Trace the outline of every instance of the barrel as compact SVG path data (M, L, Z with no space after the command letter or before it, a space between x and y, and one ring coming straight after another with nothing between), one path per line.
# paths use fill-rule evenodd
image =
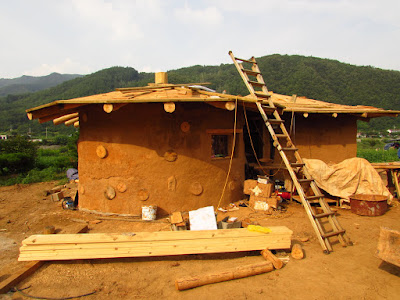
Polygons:
M383 215L387 211L388 207L387 201L389 196L380 195L366 194L356 194L351 196L350 197L350 201L351 211L356 214L364 216L378 216Z

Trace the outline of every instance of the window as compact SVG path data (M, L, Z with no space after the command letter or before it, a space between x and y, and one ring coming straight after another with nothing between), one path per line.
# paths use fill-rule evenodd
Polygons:
M231 154L234 133L233 129L207 129L206 133L210 135L211 143L211 159L229 158ZM235 131L237 135L238 134L243 132L242 129L236 129ZM234 153L237 153L236 149ZM238 141L238 136L236 138Z
M212 149L211 158L220 158L227 157L228 155L228 135L212 135L211 138L212 144L211 151Z

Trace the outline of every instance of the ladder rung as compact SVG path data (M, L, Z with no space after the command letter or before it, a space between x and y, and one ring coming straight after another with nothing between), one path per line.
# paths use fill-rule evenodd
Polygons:
M271 124L280 124L284 123L284 120L273 119L269 119L265 122L269 122Z
M275 112L276 110L276 108L275 107L265 106L266 105L262 106L263 109L266 113L271 114Z
M297 148L292 148L288 147L290 148L282 148L283 151L296 151L299 149Z
M286 138L289 137L285 134L275 134L277 138Z
M256 81L248 80L248 84L249 83L252 85L256 86L261 87L265 86L265 83L260 82Z
M340 231L336 231L328 233L321 235L323 238L327 238L337 235L343 234L347 231L343 230L338 230Z
M235 58L235 59L240 61L254 64L257 64L256 61L252 61L247 59L243 59L236 57Z
M303 163L291 163L289 164L293 167L303 167L306 165Z
M314 215L315 218L321 218L337 214L334 212L326 212L328 213L323 213Z
M255 76L262 74L259 72L247 69L242 69L243 72L250 75Z
M261 92L254 92L254 93L257 97L268 98L272 95Z
M312 196L307 196L306 199L307 201L310 200L318 199L324 197L323 195L316 195Z
M309 179L305 178L307 179L298 179L298 182L301 183L305 183L315 181L313 179Z

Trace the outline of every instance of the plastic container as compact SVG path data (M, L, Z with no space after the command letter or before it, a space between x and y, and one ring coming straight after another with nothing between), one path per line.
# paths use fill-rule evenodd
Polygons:
M148 206L142 206L142 220L156 220L157 208L157 206L155 205L150 205Z

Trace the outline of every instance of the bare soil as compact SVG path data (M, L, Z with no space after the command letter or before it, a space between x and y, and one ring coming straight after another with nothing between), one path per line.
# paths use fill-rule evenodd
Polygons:
M286 203L286 210L268 215L263 212L253 212L250 208L242 207L237 211L218 214L219 220L228 215L243 218L248 217L264 226L284 225L293 230L293 243L300 243L305 251L305 258L301 260L291 259L283 268L264 274L246 278L204 286L185 291L177 291L174 286L175 279L189 275L208 273L224 269L264 261L258 252L142 258L85 260L57 262L48 262L32 275L17 286L21 289L26 288L23 292L38 297L62 298L96 292L81 299L269 299L399 299L400 291L400 269L379 259L375 254L381 225L400 231L400 205L396 199L387 213L382 216L372 217L358 216L348 210L338 209L338 219L355 245L343 248L339 243L333 242L334 251L328 255L323 253L311 226L301 205L295 202ZM26 264L17 260L21 240L33 234L42 233L45 226L54 225L59 232L72 233L88 221L91 233L102 232L110 232L121 233L126 232L171 230L167 220L162 218L159 222L152 223L103 220L96 224L89 221L99 220L101 216L80 211L63 210L60 202L54 202L43 192L55 186L55 182L26 185L19 185L0 188L0 264L2 280ZM11 292L5 295L0 295L0 299L27 299L22 294ZM65 196L74 196L76 189L76 185L69 185L65 192Z

